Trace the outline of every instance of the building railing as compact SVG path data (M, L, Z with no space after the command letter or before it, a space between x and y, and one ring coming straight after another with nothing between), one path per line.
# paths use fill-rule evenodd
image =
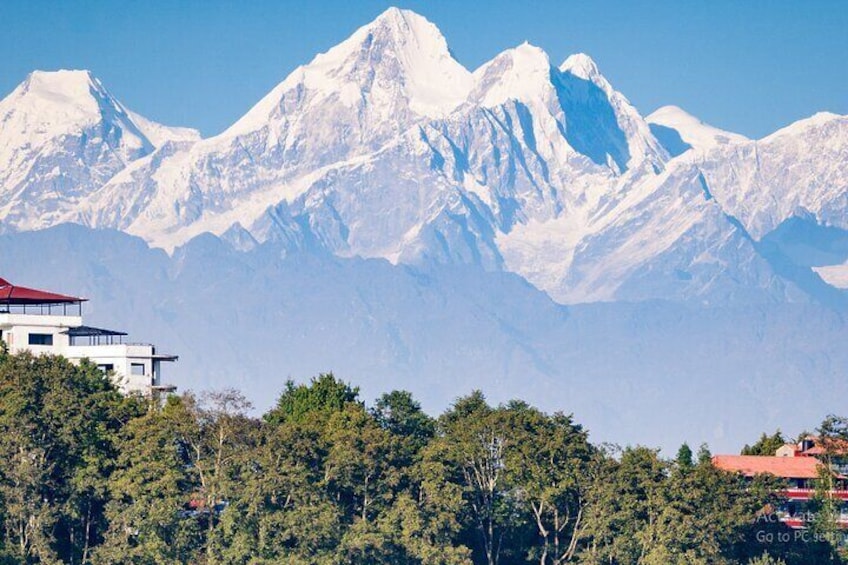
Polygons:
M0 303L0 314L48 315L77 316L82 316L82 302L73 302L71 303L30 304L8 304Z
M788 488L783 490L780 492L788 498L811 498L815 496L818 491L814 488ZM835 490L828 491L831 496L842 500L848 500L848 490L844 489L833 489Z

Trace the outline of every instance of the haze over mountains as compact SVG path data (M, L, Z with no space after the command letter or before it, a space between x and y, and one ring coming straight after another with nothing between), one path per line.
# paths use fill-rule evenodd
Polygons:
M269 404L286 379L331 369L375 392L391 388L411 388L435 411L472 387L481 387L496 401L519 395L550 409L572 411L602 438L615 436L669 447L684 439L734 445L771 426L812 426L848 392L845 320L848 270L848 116L820 113L757 141L711 127L676 107L665 107L644 118L584 54L572 55L559 65L529 43L503 52L472 73L456 61L437 27L413 12L391 9L335 47L293 72L225 132L203 140L195 130L162 126L129 111L86 71L35 72L0 104L0 265L6 278L88 294L101 322L157 336L184 355L174 372L182 388L232 384L245 388L261 408Z

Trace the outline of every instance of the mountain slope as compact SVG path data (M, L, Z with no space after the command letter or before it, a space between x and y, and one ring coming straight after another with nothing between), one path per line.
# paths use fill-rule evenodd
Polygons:
M289 377L301 381L326 370L361 387L367 401L391 389L410 389L430 413L437 415L461 395L479 387L495 404L518 397L547 410L573 412L577 421L586 425L594 440L661 446L671 455L683 441L708 442L713 450L732 450L771 427L812 428L825 413L842 411L848 384L843 376L848 368L846 319L827 308L809 304L746 304L735 307L655 301L607 303L562 307L514 275L443 265L424 270L377 261L294 253L282 261L274 244L240 253L207 234L169 256L124 233L62 225L45 231L0 235L0 271L11 280L86 296L86 322L130 332L132 338L153 339L161 350L180 354L180 361L165 368L164 378L184 390L236 387L244 391L260 411L269 408Z
M706 155L700 164L713 193L724 209L738 219L755 239L760 239L791 217L810 217L822 225L848 229L848 131L848 117L829 113L820 113L808 119L799 121L760 140L719 148Z
M342 256L381 257L414 265L423 261L478 263L492 269L505 266L497 241L528 223L589 216L621 200L628 185L661 169L667 157L638 113L599 73L595 64L585 55L570 58L559 70L551 65L545 52L526 44L503 53L467 77L450 57L444 39L421 16L390 10L344 42L295 72L227 132L176 154L162 151L137 169L126 170L90 199L80 217L94 225L125 229L169 250L206 231L221 235L240 229L256 242L282 238L296 247L307 242ZM450 103L427 116L415 113L417 89L394 89L387 103L370 86L357 83L361 58L367 59L368 77L390 76L401 85L417 83L406 76L428 70L430 82L438 83L442 74L461 78L448 84L470 84L465 101L452 109L457 99L449 93L440 95ZM362 120L372 112L389 108L395 119ZM413 74L403 62L427 60ZM354 132L345 139L321 137L326 133ZM294 92L301 98L287 106L279 102ZM304 141L297 146L290 143L295 131ZM523 272L523 266L508 264L508 269ZM385 134L389 126L400 129Z

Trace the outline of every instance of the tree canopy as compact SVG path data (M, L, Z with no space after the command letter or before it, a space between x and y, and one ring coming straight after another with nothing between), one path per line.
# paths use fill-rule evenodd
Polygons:
M695 456L687 444L669 461L655 450L637 446L622 449L591 444L588 432L567 413L546 413L518 400L494 407L479 390L459 399L438 418L431 418L408 391L389 391L367 407L356 388L327 373L302 384L286 383L275 407L258 418L238 390L171 396L161 401L121 395L102 372L89 363L74 365L60 357L0 354L0 563L143 564L410 564L414 565L605 564L766 564L841 563L837 548L827 541L762 542L761 532L784 533L784 524L761 524L757 516L776 504L779 484L764 478L751 481L713 468L706 445ZM848 437L845 419L830 417L820 430L833 444ZM768 450L778 439L766 435L751 449Z

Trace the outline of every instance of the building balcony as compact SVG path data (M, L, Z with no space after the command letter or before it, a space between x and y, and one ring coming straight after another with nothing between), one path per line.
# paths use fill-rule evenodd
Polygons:
M791 488L783 490L780 494L791 500L810 500L816 496L816 489L812 488ZM848 501L848 490L839 490L828 491L831 497L839 500Z

